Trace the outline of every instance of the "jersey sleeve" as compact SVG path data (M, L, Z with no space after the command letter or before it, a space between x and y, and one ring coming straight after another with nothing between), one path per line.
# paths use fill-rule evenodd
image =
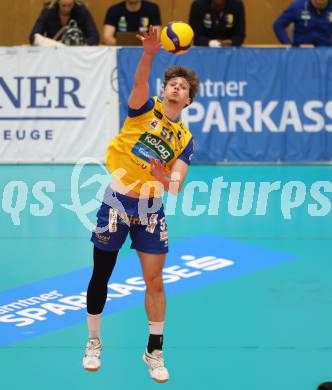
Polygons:
M131 117L136 117L145 113L151 110L154 106L155 102L153 98L151 97L141 108L137 109L133 109L128 106L128 116Z
M194 151L194 142L193 138L191 138L188 144L181 154L179 155L178 159L184 161L188 166L189 164L190 166Z
M276 20L273 25L273 29L275 34L279 41L283 44L292 44L292 42L286 31L286 29L290 24L295 22L296 20L296 7L294 3L293 3L289 5L289 6Z
M107 10L104 21L104 25L110 25L116 27L118 22L119 16L117 10L117 8L111 7Z
M48 32L46 30L48 15L49 14L48 9L44 9L39 16L34 25L29 37L30 44L32 45L34 41L34 35L37 33L43 35L44 35L45 32Z

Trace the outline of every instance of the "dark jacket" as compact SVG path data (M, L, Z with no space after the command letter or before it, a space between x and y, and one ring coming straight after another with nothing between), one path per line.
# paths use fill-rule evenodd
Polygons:
M34 34L38 33L45 36L49 38L53 38L58 31L63 27L59 15L59 7L57 3L53 8L44 8L41 13L36 22L29 37L30 42L32 45L34 38ZM99 41L99 34L93 19L88 9L83 5L79 5L75 4L71 12L69 19L70 20L74 19L77 23L78 28L82 31L85 40L88 45L98 45Z
M311 44L315 46L332 46L332 1L330 0L327 7L324 10L320 11L314 7L310 0L296 0L278 17L273 26L275 34L281 43L286 44L291 44L295 46L298 46L302 44ZM286 34L285 28L292 23L294 23L294 33L292 39Z
M226 0L224 12L220 13L213 9L212 8L212 0L195 0L192 4L190 14L189 23L195 32L194 44L198 46L208 46L209 41L213 39L230 39L233 46L240 46L243 44L245 37L245 13L244 6L241 0Z

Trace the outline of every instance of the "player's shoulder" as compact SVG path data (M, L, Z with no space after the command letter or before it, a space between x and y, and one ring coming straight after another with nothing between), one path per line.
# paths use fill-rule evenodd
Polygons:
M110 6L107 11L109 13L115 13L123 11L125 8L125 1L122 1L120 2Z
M244 7L243 0L233 0L229 3L231 8L235 10L242 9Z
M301 9L301 10L305 8L307 1L308 0L296 0L292 2L289 5L289 9L292 9L297 10Z
M128 105L128 115L126 115L130 118L135 118L140 117L150 112L155 106L155 99L152 97L151 97L139 108L133 108Z
M211 2L208 0L194 0L191 5L192 9L206 10L210 10L211 8Z
M178 127L180 136L188 143L193 139L193 136L189 128L183 123L181 119L180 119L178 123Z
M51 7L47 6L43 8L41 13L42 17L47 18L56 18L58 13L58 12L55 7Z
M159 5L157 3L149 1L143 0L142 3L143 8L146 10L159 10Z
M82 16L82 15L85 16L85 15L90 13L87 7L83 4L75 4L73 10L76 14Z
M230 12L235 12L244 8L244 5L242 0L229 0L226 5L225 8L225 13Z

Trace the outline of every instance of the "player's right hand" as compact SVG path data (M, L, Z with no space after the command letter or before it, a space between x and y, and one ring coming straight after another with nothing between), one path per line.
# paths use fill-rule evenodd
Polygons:
M161 44L158 38L158 29L150 25L148 31L143 33L142 35L138 34L136 35L138 39L140 39L142 43L144 50L146 54L154 55L161 48Z

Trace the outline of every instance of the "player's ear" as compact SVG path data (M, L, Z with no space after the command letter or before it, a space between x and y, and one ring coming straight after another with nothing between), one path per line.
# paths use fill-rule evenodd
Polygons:
M184 108L188 107L191 103L192 102L191 98L188 98L186 104Z

